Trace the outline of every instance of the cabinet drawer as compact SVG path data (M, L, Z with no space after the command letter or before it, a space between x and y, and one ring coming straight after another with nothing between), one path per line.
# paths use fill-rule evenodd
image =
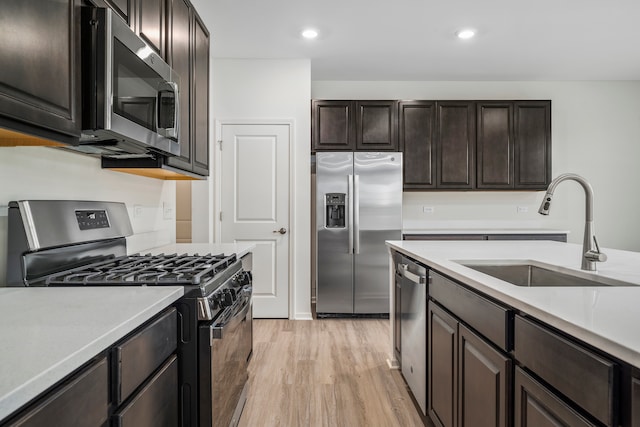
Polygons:
M7 424L7 426L36 427L53 426L88 427L101 426L108 418L108 365L105 357L82 371L57 391L54 391L16 420Z
M607 426L616 426L617 414L614 409L615 395L617 388L618 376L616 364L570 341L551 331L520 316L516 316L514 337L515 341L515 357L519 362L569 399L574 402Z
M174 308L154 320L137 333L120 344L114 347L113 360L114 369L113 370L114 398L117 405L127 399L131 393L145 381L177 347L177 312Z
M136 427L140 426L173 427L178 425L178 368L177 357L174 355L137 395L123 408L114 416L114 427Z
M595 427L595 424L588 421L577 413L549 390L530 376L524 371L518 367L515 368L515 412L514 427L523 427L559 426L580 427Z
M510 351L511 345L510 310L495 303L441 275L430 272L430 296L439 302L464 322L505 351Z

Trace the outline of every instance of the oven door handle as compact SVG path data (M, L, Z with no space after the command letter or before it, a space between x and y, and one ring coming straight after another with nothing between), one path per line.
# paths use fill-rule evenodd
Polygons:
M252 301L248 299L248 302L230 319L226 323L222 324L212 323L210 327L210 344L213 344L214 340L218 339L222 339L226 332L233 329L245 319L250 310L252 305Z

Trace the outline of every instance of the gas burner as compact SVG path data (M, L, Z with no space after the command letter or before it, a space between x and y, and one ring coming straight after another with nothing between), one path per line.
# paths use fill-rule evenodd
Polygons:
M150 286L169 285L200 285L210 281L237 261L235 254L227 256L222 254L194 255L163 254L157 255L137 255L124 256L76 268L48 276L45 283L49 286L66 286L125 285L146 285Z

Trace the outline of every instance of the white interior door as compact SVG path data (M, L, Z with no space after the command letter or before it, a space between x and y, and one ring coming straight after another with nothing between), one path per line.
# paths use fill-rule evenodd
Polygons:
M221 242L249 242L256 245L253 255L253 274L254 318L289 318L289 312L289 166L290 126L286 124L222 124L221 129L221 225Z

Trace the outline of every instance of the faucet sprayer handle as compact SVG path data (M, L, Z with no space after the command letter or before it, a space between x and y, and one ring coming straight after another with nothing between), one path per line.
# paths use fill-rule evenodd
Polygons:
M595 251L591 250L587 251L584 255L585 258L590 261L599 262L603 262L607 260L607 258L606 254L600 252L600 249L596 238L594 234L593 238L596 249Z

